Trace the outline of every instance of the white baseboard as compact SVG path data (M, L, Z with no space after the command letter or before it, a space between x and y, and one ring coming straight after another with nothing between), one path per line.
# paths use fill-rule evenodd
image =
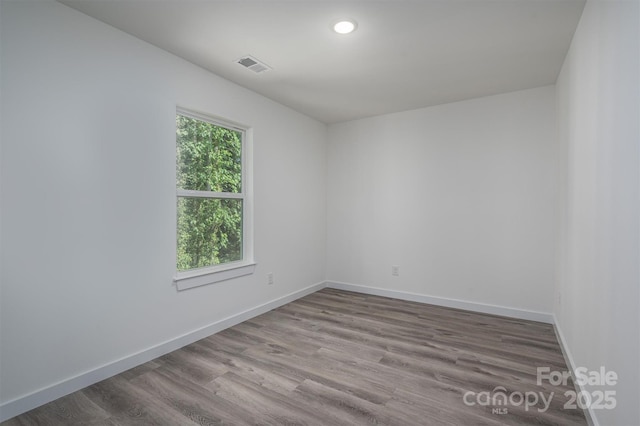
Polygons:
M577 366L570 351L562 331L555 315L553 315L555 333L557 337L567 366L572 373L576 370ZM589 426L599 426L595 413L591 407L583 410ZM577 393L588 390L581 386L578 383L574 383Z
M509 317L513 318L537 321L552 324L559 342L565 361L570 371L576 371L576 366L561 329L554 314L535 311L531 311L454 299L430 296L415 293L392 290L348 283L332 281L326 281L326 287L342 290L393 298L410 301L460 309ZM590 406L589 409L585 409L584 413L589 426L600 426L593 410ZM583 387L576 384L576 392L585 391Z
M525 310L481 303L448 298L438 297L414 293L380 288L348 283L332 281L327 281L326 286L331 288L398 299L460 309L484 313L553 324L554 318L552 314L542 312Z
M234 315L137 353L131 355L26 395L6 402L0 405L0 422L4 421L42 405L137 366L240 323L327 287L337 289L423 303L472 311L555 324L555 318L552 314L447 298L430 296L421 294L379 288L334 281L327 281L318 283ZM556 327L559 340L570 368L575 368L564 341L561 331ZM597 422L590 422L594 426L599 426Z
M269 311L324 288L326 283L321 282L234 315L215 322L211 324L137 353L131 355L57 383L24 396L6 402L0 405L0 422L4 421L47 403L79 390L173 351L228 328Z

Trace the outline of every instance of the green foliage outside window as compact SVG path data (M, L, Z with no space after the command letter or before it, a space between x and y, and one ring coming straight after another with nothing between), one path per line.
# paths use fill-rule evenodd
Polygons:
M176 121L177 163L177 189L228 193L240 193L242 189L242 133L206 122L177 114ZM220 197L210 198L179 196L177 206L178 231L177 236L177 269L181 271L242 260L242 199Z

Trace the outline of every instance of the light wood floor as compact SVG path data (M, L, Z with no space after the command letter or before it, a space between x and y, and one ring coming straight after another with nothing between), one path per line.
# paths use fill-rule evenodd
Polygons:
M574 388L536 385L536 367L544 366L563 371L567 369L551 325L336 290L325 289L140 366L9 420L3 426L26 425L294 425L510 425L530 424L543 425L586 425L582 411L564 409L565 392ZM524 405L488 406L467 406L462 398L468 391L467 401L477 401L474 394L493 391L501 385L509 396L516 392L542 392L547 399L554 393L549 410L541 413L542 403L525 411ZM507 408L508 414L492 413L493 408Z

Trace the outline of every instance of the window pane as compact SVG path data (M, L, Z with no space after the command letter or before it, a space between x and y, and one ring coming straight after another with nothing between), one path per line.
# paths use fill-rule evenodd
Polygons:
M178 197L177 270L181 271L242 260L242 199L223 199Z
M177 114L176 119L177 160L177 189L238 193L242 191L241 184L242 180L241 175L242 133L206 122Z

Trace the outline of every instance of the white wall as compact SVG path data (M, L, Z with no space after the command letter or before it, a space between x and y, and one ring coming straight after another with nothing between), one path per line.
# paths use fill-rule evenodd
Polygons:
M554 87L540 88L371 118L329 126L327 280L534 311L551 312L554 277L554 228L557 203L555 185L557 174L554 110ZM401 275L392 278L391 265L399 265Z
M2 2L2 99L1 230L2 258L0 402L6 402L203 327L221 319L324 280L325 219L326 126L242 88L56 2ZM177 293L172 282L175 262L175 105L199 110L253 126L255 162L255 251L258 264L256 275ZM276 283L267 287L265 273L274 271Z
M640 42L639 9L637 1L596 1L588 0L557 83L558 137L566 172L563 182L563 198L558 281L555 311L559 328L564 336L576 367L582 366L596 371L601 366L618 373L621 381L613 388L617 393L617 410L595 410L597 421L603 425L640 425L639 403L640 367L639 334L640 328L639 236L640 96Z

